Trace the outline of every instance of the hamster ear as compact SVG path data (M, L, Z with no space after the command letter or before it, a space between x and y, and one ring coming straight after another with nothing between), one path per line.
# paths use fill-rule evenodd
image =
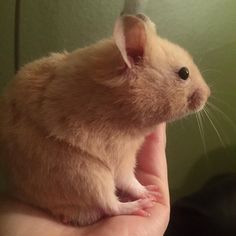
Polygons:
M117 46L120 51L123 58L128 67L131 68L133 64L137 63L141 59L143 58L147 40L146 33L145 22L137 17L133 16L122 16L117 19L117 20L115 24L113 35L115 42Z

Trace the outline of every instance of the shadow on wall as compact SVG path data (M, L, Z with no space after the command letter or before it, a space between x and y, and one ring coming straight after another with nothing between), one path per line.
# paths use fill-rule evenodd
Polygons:
M236 144L235 146L231 146L224 148L220 148L216 149L201 157L198 160L193 166L186 178L185 181L181 187L177 189L173 189L171 194L172 194L173 199L178 199L182 196L186 196L190 192L194 192L201 188L207 181L213 177L221 174L230 173L236 173Z
M209 236L214 235L218 236L225 235L230 236L236 235L236 224L235 226L236 218L236 146L225 149L217 149L208 154L208 160L202 160L203 157L196 163L190 172L185 183L179 191L183 192L190 188L197 188L197 185L204 185L199 190L188 196L182 198L173 203L171 209L171 214L170 223L165 236L200 236ZM192 182L197 179L199 178L198 184Z
M214 177L209 181L197 192L187 197L182 198L173 204L171 211L171 216L169 225L167 230L165 236L200 236L209 236L213 235L218 236L230 236L236 235L236 224L235 226L236 218L236 173L231 173Z

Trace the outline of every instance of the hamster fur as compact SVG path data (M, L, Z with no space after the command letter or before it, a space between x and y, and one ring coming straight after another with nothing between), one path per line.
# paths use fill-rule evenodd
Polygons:
M105 215L132 214L139 209L151 206L150 200L146 199L122 203L115 194L117 188L125 191L138 199L142 198L150 192L136 180L134 172L136 161L135 157L146 135L155 129L156 125L162 122L169 122L201 109L204 105L210 93L209 89L189 54L182 48L158 36L154 25L148 17L141 15L135 16L121 16L116 22L113 37L99 42L91 46L68 53L56 53L28 64L21 68L12 82L5 91L1 108L1 117L0 138L4 148L2 158L7 169L9 192L22 201L43 208L65 221L80 225L86 225L95 222ZM184 80L179 77L178 72L183 67L188 67L190 75L188 79Z

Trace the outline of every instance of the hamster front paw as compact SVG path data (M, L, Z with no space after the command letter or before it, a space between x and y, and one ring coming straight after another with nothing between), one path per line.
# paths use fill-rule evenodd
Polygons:
M142 199L149 198L153 200L154 201L158 201L160 199L161 195L159 191L159 190L158 186L154 185L149 185L144 187L143 185L144 189L144 190L138 193L138 197Z
M145 217L150 216L150 213L146 210L150 208L151 208L156 204L149 198L145 198L147 199L140 199L135 201L127 202L119 202L117 206L117 208L113 208L110 213L110 214L114 216L121 215L136 215Z
M161 195L159 191L159 190L158 186L154 185L142 186L144 185L140 184L138 180L133 176L134 177L130 178L127 180L119 183L118 188L126 192L136 199L142 199L149 198L154 201L158 201L159 198L160 200Z

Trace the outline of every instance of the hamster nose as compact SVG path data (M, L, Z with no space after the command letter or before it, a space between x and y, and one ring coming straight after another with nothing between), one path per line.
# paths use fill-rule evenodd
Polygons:
M188 106L190 110L201 110L210 94L210 89L206 94L206 91L202 91L201 89L196 89L188 98Z

